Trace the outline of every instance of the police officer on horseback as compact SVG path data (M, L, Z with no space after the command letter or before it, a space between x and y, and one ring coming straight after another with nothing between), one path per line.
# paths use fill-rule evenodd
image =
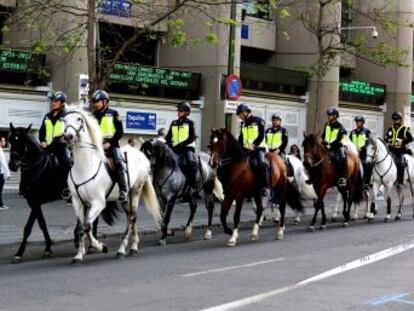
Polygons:
M354 120L356 124L356 128L352 130L350 134L350 138L353 143L356 147L359 153L359 156L363 167L364 173L364 187L368 190L369 186L372 170L372 166L367 164L366 161L367 154L366 153L366 146L370 137L371 132L368 128L364 127L365 121L364 117L361 115L356 116Z
M52 110L45 115L39 131L39 136L40 146L54 155L57 159L62 171L62 180L65 184L62 194L62 198L68 199L70 195L69 189L67 187L67 177L71 167L70 156L66 143L63 137L64 131L64 124L63 119L65 115L65 105L67 101L67 97L65 93L61 91L55 93L50 95L49 98L51 101Z
M99 124L104 141L103 147L105 152L114 162L118 175L118 182L120 190L119 199L120 202L127 202L127 191L128 193L124 166L120 151L119 141L123 135L123 126L119 114L116 110L109 108L109 95L103 90L96 90L92 96L92 101L94 110L92 115L95 117Z
M251 158L254 168L258 169L259 185L260 191L263 196L268 195L267 184L267 164L265 161L265 152L266 148L265 139L265 128L264 130L265 123L263 119L252 115L250 107L245 104L241 104L237 107L236 112L237 116L242 120L240 134L238 140L239 144L243 147L245 151Z
M407 144L413 141L413 138L410 132L410 128L402 123L402 116L401 112L395 112L392 114L393 126L388 129L385 136L385 140L389 145L389 151L392 153L397 166L397 189L400 190L403 188L404 169L405 167L404 158L404 154L409 154L412 152L406 148Z
M195 141L196 139L194 122L188 118L191 110L190 104L186 102L182 102L176 105L178 117L178 119L172 122L166 137L166 143L180 158L180 166L187 180L188 185L193 189L196 189L196 184L197 162L195 156Z
M281 117L277 114L272 114L272 127L268 128L265 132L266 142L267 147L268 147L270 152L275 152L280 155L285 155L285 149L288 143L288 134L285 128L281 126Z
M330 150L332 157L333 161L336 165L338 172L339 177L338 182L338 187L346 187L347 167L346 158L343 146L343 142L346 137L347 131L339 121L338 122L339 112L337 108L329 108L327 111L328 122L325 124L322 136L322 144L326 146Z

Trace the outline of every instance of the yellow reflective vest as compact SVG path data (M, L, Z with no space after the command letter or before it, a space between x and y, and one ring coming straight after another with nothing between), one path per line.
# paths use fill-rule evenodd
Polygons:
M337 141L338 137L339 134L341 129L337 127L334 127L329 124L326 124L325 127L325 132L324 141L329 144L331 144L336 141ZM342 137L340 139L340 143L343 143L346 137L346 133L342 133Z
M243 138L243 146L246 148L252 145L259 135L259 132L258 125L255 124L251 125L246 125L242 124L242 129L241 127ZM263 139L263 140L259 145L259 147L266 147L265 139Z
M358 151L360 151L366 144L366 140L367 142L369 132L367 130L363 129L362 130L358 132L355 130L353 131L351 135L351 139L354 145L357 147Z
M188 123L184 123L180 125L174 123L171 127L172 134L171 139L172 146L174 147L188 139L190 135L190 126ZM196 148L195 147L195 139L193 142L187 145L187 146Z
M51 144L54 138L62 136L64 133L64 122L61 120L57 120L54 125L53 125L52 121L48 118L46 118L44 122L45 124L45 128L46 134L45 139L47 144Z
M407 132L409 129L409 127L405 125L401 125L397 130L395 127L392 127L392 134L391 145L395 148L401 148L402 146L396 144L398 138L403 139L406 139L407 137ZM403 134L403 137L401 138L399 135L402 130Z
M102 135L104 139L109 139L113 137L116 131L113 118L113 115L108 114L108 115L103 116L100 123L100 128Z

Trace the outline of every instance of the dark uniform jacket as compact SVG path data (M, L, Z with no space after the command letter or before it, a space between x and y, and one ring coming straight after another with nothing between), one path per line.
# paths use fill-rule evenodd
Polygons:
M191 143L192 145L196 138L195 131L195 129L194 122L186 117L179 119L173 121L170 126L169 130L166 137L166 144L176 152L178 152L182 151L187 148L192 150L193 151L195 150L193 146L189 146ZM172 127L175 126L181 126L184 124L188 124L188 130L189 130L187 139L186 139L175 146L173 146L172 135L173 135L172 131Z
M245 122L242 122L241 127L246 126L252 126L256 125L258 128L258 134L257 138L251 143L255 146L258 147L261 145L265 138L265 123L263 119L259 117L251 115ZM243 135L243 131L240 131L240 135L239 136L238 141L241 146L243 146L244 142Z
M122 137L124 132L122 122L120 118L119 114L116 110L109 108L107 108L102 111L97 111L93 112L93 116L97 119L98 123L101 124L101 121L104 116L112 116L115 129L115 133L114 134L111 138L105 139L104 138L104 142L109 142L112 148L113 147L120 147L119 142Z
M287 130L283 127L269 127L265 132L265 136L269 133L281 133L282 140L281 145L276 149L279 149L281 153L285 153L285 150L288 143L288 139ZM270 151L275 151L275 149L272 149L270 145L268 143L268 147Z
M65 117L66 111L65 109L61 109L56 115L57 116L53 116L53 111L50 112L46 114L41 124L41 126L39 132L39 141L41 142L45 142L46 140L46 130L45 121L46 119L50 119L53 125L55 125L57 121ZM55 137L54 140L55 141L61 137Z

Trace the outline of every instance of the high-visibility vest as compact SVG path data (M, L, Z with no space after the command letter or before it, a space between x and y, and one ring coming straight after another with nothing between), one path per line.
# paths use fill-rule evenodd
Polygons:
M331 127L328 123L325 127L325 138L324 136L325 142L327 142L329 144L333 143L338 138L339 130L338 128L331 128ZM343 143L346 137L346 136L347 135L343 134L340 142Z
M392 136L391 145L396 148L400 148L402 146L396 146L396 142L398 138L399 134L402 129L404 129L404 139L406 139L406 135L408 130L409 130L409 127L405 125L401 125L397 130L393 127L392 128Z
M257 125L253 125L245 126L243 124L242 128L243 142L243 146L247 148L249 146L256 140L259 134L258 126ZM266 147L265 139L263 139L261 143L260 141L259 147Z
M354 132L353 134L352 132L352 141L359 151L365 146L367 139L366 133L364 132L358 133Z
M111 115L104 115L101 120L100 124L100 128L102 135L104 139L109 139L113 137L116 131L115 126L113 120L113 116Z
M46 135L46 142L47 144L51 144L54 138L62 136L64 133L64 122L61 120L57 120L54 125L53 125L52 121L48 118L43 122L45 123Z
M172 142L172 146L174 147L181 143L189 138L189 133L190 127L189 129L189 124L185 123L181 125L172 125L171 130L172 128L172 139L171 137ZM195 141L186 146L192 147L195 147Z
M282 144L282 137L283 133L281 132L271 133L273 132L268 132L266 135L266 143L269 149L271 150L278 149Z

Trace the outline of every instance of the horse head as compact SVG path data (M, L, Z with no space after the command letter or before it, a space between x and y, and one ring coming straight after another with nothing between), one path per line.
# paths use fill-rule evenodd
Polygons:
M27 152L27 143L29 140L29 135L31 128L31 123L27 128L19 127L15 128L11 122L10 125L10 132L9 136L10 150L10 154L9 167L11 171L16 172L20 168L22 164L22 160Z
M211 132L210 139L208 147L209 147L211 153L211 157L209 161L209 165L213 168L217 167L222 158L223 158L224 154L226 154L228 145L228 140L229 132L225 129L221 128L223 129L212 129Z
M144 153L148 160L151 160L152 157L153 147L154 140L152 138L151 140L147 140L143 142L140 148L140 151Z
M366 162L368 163L372 163L376 154L377 150L377 140L372 139L374 138L369 137L367 140L366 145Z
M65 140L68 145L68 147L72 148L80 139L80 137L81 133L85 131L85 121L82 115L75 110L70 110L65 114L64 121L65 126L64 129L64 134L63 136Z
M313 166L315 162L319 159L323 157L323 153L324 147L321 145L320 140L320 134L319 132L315 134L305 134L304 132L304 139L302 144L304 151L304 162L309 165Z

